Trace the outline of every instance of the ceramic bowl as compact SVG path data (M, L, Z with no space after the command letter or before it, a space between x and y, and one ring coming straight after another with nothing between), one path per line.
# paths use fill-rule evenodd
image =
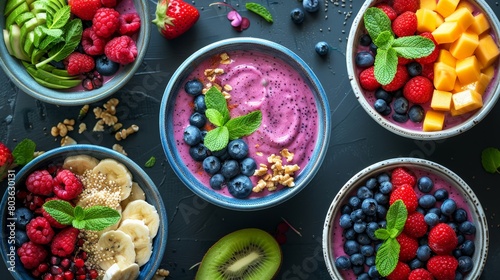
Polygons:
M445 122L442 130L434 131L422 131L422 122L418 123L414 123L410 120L402 124L397 122L392 119L392 113L387 116L383 116L374 109L374 103L376 99L373 91L366 91L360 86L359 79L359 75L360 71L355 64L355 58L358 51L360 38L366 31L363 21L363 16L368 8L376 5L380 3L386 3L389 1L373 0L366 0L362 6L353 21L349 34L346 52L346 59L348 75L353 91L355 95L362 107L369 115L377 123L386 129L398 135L412 139L423 140L442 139L452 137L462 133L468 130L480 122L492 109L497 101L500 94L500 86L498 82L499 76L497 70L482 97L483 106L479 109L452 118L450 112L445 112ZM497 16L484 0L476 0L474 1L468 1L477 7L478 11L484 13L491 26L490 30L485 32L491 32L494 38L498 38L500 34L500 23ZM430 101L421 106L426 109L430 107ZM498 66L498 58L494 65Z
M474 223L476 230L476 234L465 238L474 240L475 249L472 259L474 264L472 270L468 273L464 279L479 279L482 271L485 265L488 251L489 237L487 219L484 211L478 199L471 188L456 174L442 165L424 159L410 158L394 158L375 163L365 168L352 177L340 190L333 200L328 210L324 224L323 237L323 249L324 257L328 271L332 279L356 279L351 269L347 272L336 267L335 262L338 256L346 255L343 249L345 238L339 224L342 206L346 205L351 196L356 196L356 192L359 187L364 186L368 179L374 178L383 173L390 174L397 167L403 167L413 172L417 177L422 176L427 176L433 179L434 186L430 193L433 194L436 189L443 188L447 189L450 198L454 198L457 204L457 208L464 208L467 212L469 221ZM414 188L419 198L423 194L416 186ZM435 206L439 207L441 202L438 201Z
M330 131L330 111L325 91L316 76L304 61L290 50L279 44L266 40L254 38L234 38L215 42L195 52L183 62L173 75L165 90L160 109L160 136L164 151L174 171L183 183L197 195L214 204L229 209L249 211L271 207L288 200L302 190L312 179L322 163L328 146ZM266 55L283 62L292 68L291 72L298 73L312 93L317 119L317 136L312 136L316 141L311 150L308 161L295 178L295 186L275 191L263 196L259 195L244 199L235 198L227 193L223 194L226 188L221 191L216 191L209 186L207 178L204 184L194 173L205 172L201 168L201 163L196 163L191 159L183 160L180 150L188 146L183 142L182 137L179 133L189 124L189 115L184 119L175 122L174 109L176 102L182 98L190 97L185 93L180 93L193 70L203 62L216 58L219 54L227 52L231 58L231 52L239 51L250 53L255 52ZM255 99L246 95L242 102L257 102L263 108L266 99ZM192 102L186 99L185 110L192 110ZM249 143L250 149L249 157L255 157L258 153L252 154L253 145ZM285 126L290 127L294 121L284 120ZM261 160L267 158L268 154L259 156ZM258 79L266 80L268 76L264 75ZM266 112L262 111L263 119L265 119ZM260 128L255 134L261 133L266 137L264 132L259 132ZM273 65L273 61L269 61L267 65ZM173 133L177 128L177 138ZM293 129L291 133L295 133L299 130ZM230 95L238 94L233 90ZM295 93L291 93L292 98Z
M0 65L5 73L14 84L24 92L36 99L49 103L66 106L75 106L89 104L104 99L117 91L121 88L129 81L140 66L145 55L150 39L150 24L151 20L148 5L148 1L140 0L124 0L121 5L133 3L137 12L141 18L141 25L136 42L138 53L135 61L120 68L119 71L100 88L89 91L86 91L80 86L70 89L59 90L45 87L36 82L28 73L20 60L10 55L4 43L4 34L0 31ZM0 29L5 29L5 17L3 16L6 3L0 4ZM129 11L125 8L124 11Z
M162 260L166 245L168 230L166 210L163 201L157 188L154 183L142 168L129 158L113 150L99 146L83 144L79 144L56 148L46 152L32 160L19 171L14 174L15 176L14 180L8 182L9 191L6 191L1 202L1 216L0 225L2 229L1 252L4 262L8 268L13 266L8 263L12 257L7 255L12 252L8 237L10 233L7 223L9 223L7 211L9 207L12 195L10 192L14 192L26 179L29 174L38 169L46 167L50 164L55 163L62 163L67 156L82 154L90 155L98 159L110 158L122 163L126 166L131 173L134 181L138 183L145 192L146 201L154 206L157 210L160 217L160 226L157 235L154 239L153 244L153 252L149 261L140 268L140 274L138 279L151 279L160 265ZM35 279L30 272L25 269L16 254L15 261L15 269L11 273L12 277L17 280Z

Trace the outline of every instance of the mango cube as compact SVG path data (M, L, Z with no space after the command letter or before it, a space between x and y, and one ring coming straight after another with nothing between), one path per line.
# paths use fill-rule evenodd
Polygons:
M444 17L446 17L450 15L454 12L458 5L460 1L461 0L439 0L436 5L436 7L435 11L436 11Z
M456 66L456 59L448 50L444 49L440 49L439 52L437 60L437 62L442 62L449 66L454 67Z
M469 89L453 94L452 98L453 110L453 114L463 114L477 109L482 107L483 103L482 102L482 96L478 93Z
M475 54L481 64L483 69L489 66L496 60L500 53L500 51L493 38L488 34L484 34L479 37L479 44L475 51Z
M434 38L438 44L451 43L458 39L462 33L464 31L459 23L455 21L449 21L443 23L436 28L432 33L432 34Z
M462 87L463 90L465 90L469 89L474 91L482 95L486 90L491 80L491 78L486 75L487 74L481 73L479 78L477 81Z
M450 53L457 59L463 59L473 55L476 49L479 44L479 39L477 34L469 32L464 32L456 41L452 43L449 49Z
M450 21L454 21L458 23L461 26L462 30L466 30L474 21L474 17L470 11L466 8L462 8L455 10L452 14L447 17L445 17L445 22Z
M464 85L474 82L478 80L481 73L481 65L476 57L477 56L471 56L464 59L457 60L455 69L457 77L461 84Z
M437 26L441 24L442 20L441 16L439 15L435 12L431 10L427 9L421 9L423 8L416 10L417 24L417 31L422 32L430 32L434 31L437 27ZM438 20L441 19L440 21Z
M460 2L457 6L457 10L461 8L467 8L471 13L474 12L475 9L473 5L467 1L460 1Z
M431 108L435 110L442 111L449 111L451 106L452 95L454 95L450 92L446 91L434 90L432 97L431 104Z
M436 1L434 0L420 0L420 8L428 9L431 10L435 10L436 6Z
M428 110L424 118L423 125L423 131L438 131L443 129L444 121L445 117L445 113L431 110Z
M487 18L486 18L485 14L481 13L474 16L474 20L472 24L469 26L469 30L479 35L490 29L490 25Z
M438 62L434 64L434 80L433 82L435 89L445 91L450 91L454 89L455 84L457 76L456 73L455 68L448 65L442 62Z
M482 73L484 73L490 80L494 77L495 71L495 70L494 66L490 66L485 69L483 69Z

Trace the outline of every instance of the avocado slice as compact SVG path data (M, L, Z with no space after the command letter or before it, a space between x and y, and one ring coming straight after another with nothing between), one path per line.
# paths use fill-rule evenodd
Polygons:
M33 51L35 47L34 44L34 31L30 31L28 34L24 44L23 48L28 57L31 57Z
M67 70L61 69L54 68L56 69L52 70L52 74L56 75L62 78L63 80L64 78L71 79L76 79L79 77L77 76L72 76L68 74Z
M35 15L31 12L26 12L16 17L15 22L18 26L22 27L23 24L27 21L35 17Z
M4 14L5 18L6 17L15 9L20 5L24 3L26 4L26 1L24 0L7 0L5 7Z
M53 75L53 74L40 69L36 69L33 65L26 68L29 74L40 84L44 86L49 88L60 89L65 89L77 86L81 83L81 79L60 79L60 77Z
M47 10L47 5L41 1L35 1L30 5L30 9L32 13L37 14L35 13L46 12Z
M30 61L29 57L25 54L20 40L21 32L20 28L16 24L12 24L9 28L9 38L11 46L12 51L15 57L22 60L29 61Z
M31 62L33 65L38 63L43 56L44 54L45 56L46 52L45 50L41 50L37 48L36 47L32 53L31 60Z
M30 11L29 7L26 3L22 3L22 4L15 8L7 17L5 21L5 27L8 28L13 24L15 23L15 19L22 14Z
M41 26L37 26L34 30L35 37L34 39L34 43L35 47L39 47L41 42L42 42L46 35L47 34L43 32Z
M11 47L9 31L5 29L3 29L3 34L4 42L9 54L12 56L15 56L13 52Z

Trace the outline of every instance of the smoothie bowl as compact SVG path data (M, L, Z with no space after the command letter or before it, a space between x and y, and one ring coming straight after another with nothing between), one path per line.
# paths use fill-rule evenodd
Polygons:
M487 258L489 239L487 220L481 204L470 187L452 171L434 162L413 158L394 158L375 163L356 174L344 185L334 199L328 211L325 221L323 235L323 246L324 256L329 273L333 279L372 279L382 276L388 279L406 279L414 277L421 279L479 279ZM397 273L403 278L395 278Z
M50 150L32 160L17 173L12 173L4 196L1 203L2 209L1 216L2 236L1 247L4 262L15 279L61 279L104 279L139 279L152 279L159 267L165 249L167 237L167 219L164 205L156 186L144 171L130 159L115 151L102 147L90 145L71 145Z
M348 74L355 95L366 112L378 123L392 132L405 137L422 140L431 139L441 139L457 135L471 128L484 118L494 106L500 93L498 78L499 49L498 42L500 25L497 17L485 1L448 0L432 1L410 0L407 5L401 5L402 1L379 1L371 0L364 3L354 21L350 32L346 58Z
M251 38L239 38L219 41L205 47L191 55L177 70L168 84L161 104L160 115L160 134L163 148L174 171L187 187L201 197L212 203L229 209L252 210L267 208L283 202L296 194L309 183L319 168L326 152L330 133L330 112L326 95L319 81L309 67L295 54L281 45L266 40Z
M35 98L48 103L72 106L87 104L106 98L124 86L133 76L141 64L148 46L150 34L149 22L150 18L147 1L139 0L120 0L114 7L109 0L108 4L91 13L85 10L71 8L65 0L31 1L8 0L0 5L0 30L0 66L12 82L23 91ZM109 29L102 27L109 24Z

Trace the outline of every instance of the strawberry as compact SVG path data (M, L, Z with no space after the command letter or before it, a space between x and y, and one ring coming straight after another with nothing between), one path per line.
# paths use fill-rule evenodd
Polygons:
M455 280L455 272L458 266L458 262L456 258L450 255L445 256L435 256L431 257L427 263L427 270L438 280Z
M439 255L445 255L449 254L457 247L458 243L458 239L454 230L448 224L444 223L440 223L433 227L430 231L428 237L428 244L432 251Z
M407 69L404 65L398 65L397 67L397 71L394 78L393 79L389 84L382 86L383 89L387 91L395 91L403 87L408 80L409 79L409 75Z
M397 13L398 14L402 14L403 12L410 11L415 13L419 7L420 5L420 1L418 0L394 0L392 6Z
M410 237L415 238L419 238L423 236L427 233L428 227L424 219L424 215L419 212L415 212L408 215L407 218L404 228L403 232Z
M406 11L398 16L392 23L392 29L395 35L399 37L409 36L414 35L417 30L417 18L415 13L408 11Z
M8 170L15 168L14 158L9 148L6 146L1 142L0 143L0 182L7 176Z
M404 184L399 187L393 190L390 196L389 202L391 206L395 201L400 200L402 200L406 207L408 212L408 214L415 212L418 205L418 199L416 193L411 185L405 184Z
M417 240L411 237L410 237L404 233L401 233L396 239L400 245L399 260L403 262L407 262L415 258L419 245Z
M388 280L407 280L410 273L410 267L406 263L399 261L398 262L395 269L386 277L387 279Z
M420 34L419 35L425 38L429 39L433 42L435 47L432 53L425 57L423 57L415 59L415 61L420 62L418 63L425 64L434 63L437 59L439 55L439 48L438 44L435 40L431 32L424 32Z
M379 88L380 87L380 83L375 79L374 72L374 66L370 66L372 67L367 68L361 72L359 76L360 84L362 88L369 91L373 91Z
M396 20L397 14L396 12L390 5L386 4L380 4L376 6L376 7L382 10L389 18L392 22L395 18Z
M407 184L411 186L414 186L416 182L416 178L415 177L410 171L405 168L401 167L400 167L393 169L391 176L391 183L396 187L403 184Z
M410 272L410 274L408 280L434 280L434 278L430 272L423 268L418 268Z
M83 20L92 20L97 10L102 7L102 5L101 0L68 0L68 4L70 7L71 14L72 13L78 17Z
M406 84L403 89L403 94L408 101L417 104L422 104L427 102L431 100L434 90L434 86L432 81L425 77L421 76L417 76L410 79Z
M174 39L187 31L196 23L200 15L198 10L192 5L181 0L160 0L157 5L156 12L156 18L152 22L156 24L160 33L163 36L168 39Z

